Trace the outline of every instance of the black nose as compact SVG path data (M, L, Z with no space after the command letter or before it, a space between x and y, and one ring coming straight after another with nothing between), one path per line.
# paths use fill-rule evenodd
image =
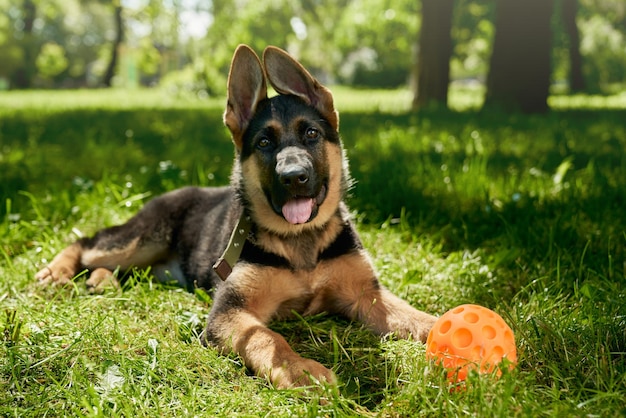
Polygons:
M289 188L294 187L298 187L306 184L309 180L309 176L307 171L305 167L293 164L286 167L278 173L279 179L282 185Z
M312 182L313 168L311 158L309 154L303 149L293 146L288 146L277 153L276 158L276 168L275 166L276 179L280 184L284 188L294 195L306 195L309 191L310 179Z

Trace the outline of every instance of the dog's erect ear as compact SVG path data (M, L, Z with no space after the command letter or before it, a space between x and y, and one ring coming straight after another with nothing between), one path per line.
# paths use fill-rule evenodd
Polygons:
M228 78L228 89L227 106L224 115L224 122L231 132L236 148L241 151L242 143L242 137L256 109L257 104L262 100L267 98L267 88L264 74L260 60L254 51L246 45L239 45L236 50L232 60Z
M338 130L339 119L333 103L333 98L331 92L317 81L306 69L286 52L276 47L270 46L264 50L263 59L265 69L269 82L276 91L281 94L295 95L303 99L318 110L330 123L334 130Z

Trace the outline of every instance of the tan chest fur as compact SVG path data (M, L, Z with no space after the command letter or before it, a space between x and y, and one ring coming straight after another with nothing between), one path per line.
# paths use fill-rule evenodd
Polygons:
M375 274L369 259L363 250L336 259L322 260L313 270L295 270L272 267L263 267L242 263L237 265L228 280L235 280L231 284L246 297L247 308L256 314L263 321L293 317L294 312L303 315L309 315L321 312L332 312L342 310L337 301L344 300L346 295L355 295L362 291L361 286L363 279L374 278Z

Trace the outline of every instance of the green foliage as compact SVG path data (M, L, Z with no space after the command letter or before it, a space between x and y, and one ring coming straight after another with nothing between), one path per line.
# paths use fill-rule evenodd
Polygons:
M334 36L335 41L343 58L340 63L338 73L340 82L344 84L375 87L395 87L406 85L414 59L414 47L418 31L418 5L415 1L392 2L387 0L377 1L352 1L344 11Z
M219 72L212 66L205 65L204 61L197 60L192 64L187 65L184 69L166 74L160 81L159 87L169 92L184 96L187 95L222 97L226 92L226 76Z
M353 85L371 87L395 87L405 85L414 66L416 45L421 22L419 1L361 0L273 1L223 0L204 2L199 0L162 2L150 1L122 2L125 32L121 60L117 69L119 85L136 83L140 79L145 85L158 82L169 73L181 71L165 80L181 91L188 89L213 96L221 94L233 50L240 43L247 43L260 52L268 43L289 49L311 70L325 79ZM36 0L22 1L0 0L0 36L0 81L15 83L18 74L30 80L33 87L55 87L60 85L76 87L97 86L111 56L111 34L113 23L113 2L98 0ZM590 90L596 92L614 92L623 87L626 64L626 52L623 47L625 10L620 0L581 0L578 25L581 32L585 74ZM460 0L455 3L452 33L454 44L451 66L452 79L485 80L494 32L493 18L496 2L489 0ZM565 79L568 71L567 40L560 25L554 24L553 80L559 84ZM205 37L190 32L188 16L202 16L209 30ZM30 32L26 29L29 16L26 4L34 6L35 19Z
M55 43L49 42L42 46L42 48L36 60L36 65L38 70L42 77L49 79L59 74L67 68L68 62L63 47Z
M106 7L96 2L87 2L83 4L77 0L57 0L44 2L35 0L29 3L34 7L35 19L30 32L25 31L28 14L24 9L25 2L10 2L1 9L7 11L0 19L0 32L9 36L4 37L0 34L0 59L3 63L0 69L0 76L11 78L17 70L27 66L34 86L51 87L51 81L58 81L68 76L79 80L85 77L87 66L97 58L98 50L106 40L106 34L110 19L104 13Z
M626 52L624 46L626 42L626 33L617 29L604 16L596 15L581 24L581 30L583 37L581 44L581 52L588 60L585 66L587 76L592 86L603 87L610 92L611 84L624 84L624 68L626 68Z
M214 2L213 11L215 20L207 35L207 61L226 72L232 56L232 52L238 44L243 43L248 44L259 53L268 45L286 46L291 33L290 26L290 21L293 11L290 2L279 0L265 2L243 1L236 7L228 2Z
M337 101L341 114L341 131L357 183L349 198L363 238L385 285L417 307L439 314L461 303L477 303L497 310L513 328L518 346L519 366L501 377L471 375L465 388L450 390L442 370L425 360L423 344L374 336L358 324L323 315L271 324L274 329L286 335L295 350L334 369L342 384L321 392L272 390L264 380L251 377L237 356L223 356L197 342L212 300L204 292L193 294L153 283L149 271L131 271L126 287L97 296L87 295L81 278L70 289L43 289L34 284L33 273L78 234L91 234L102 226L123 222L148 198L164 190L189 184L214 185L227 183L233 150L221 120L223 101L173 98L156 91L124 91L0 94L0 194L3 198L0 216L0 416L450 416L618 416L626 413L626 281L625 274L626 221L622 213L626 199L626 140L624 96L613 97L613 109L588 108L603 99L579 96L571 103L563 97L552 98L555 111L544 116L438 112L408 113L407 91L378 92L337 89Z
M10 42L7 35L8 31L1 30L0 33L0 60L3 64L0 67L0 76L7 78L12 75L15 70L20 66L23 61L24 52L20 45ZM4 27L8 26L8 22L1 22L0 27ZM0 19L2 19L3 15Z
M581 52L585 59L584 68L586 77L593 91L614 92L618 89L622 89L625 82L626 49L623 47L626 35L626 8L622 2L615 2L611 0L580 0L580 10L578 25L581 32Z
M157 48L155 48L151 40L147 38L141 39L140 48L140 55L138 63L138 66L142 74L151 76L157 74L161 58L160 54Z
M458 0L454 10L452 32L452 37L454 41L454 51L451 58L450 71L452 79L474 78L483 77L487 74L489 60L494 34L494 10L493 3L489 0Z
M275 45L292 50L307 68L325 77L336 78L341 82L357 85L395 87L406 84L413 60L413 48L418 22L416 4L410 1L392 2L387 0L306 2L299 4L283 0L276 0L268 2L242 1L234 8L230 2L217 2L213 5L214 21L204 41L200 60L226 73L234 48L240 43L247 43L260 53L267 45Z

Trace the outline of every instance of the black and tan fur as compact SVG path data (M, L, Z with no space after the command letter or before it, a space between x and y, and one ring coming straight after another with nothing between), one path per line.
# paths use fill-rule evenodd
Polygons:
M265 50L262 63L248 46L240 46L233 57L228 83L228 100L224 120L231 133L236 150L231 186L220 188L186 188L170 192L151 201L124 225L103 229L93 237L81 239L65 249L36 275L44 283L68 283L82 268L91 271L87 286L97 288L110 279L114 270L151 266L157 277L172 277L191 290L196 286L214 291L214 302L203 337L205 342L227 352L235 351L255 373L266 377L277 387L306 386L316 380L334 382L334 373L316 361L303 358L294 352L283 337L265 326L270 320L292 316L294 311L302 315L330 312L361 321L378 334L394 333L401 337L424 341L435 318L414 308L381 286L367 253L363 248L342 199L349 184L347 165L338 131L338 118L331 93L285 52L272 46ZM241 255L227 280L221 281L211 268L227 245L231 233L242 213L251 217L252 226ZM268 99L266 80L279 94Z

